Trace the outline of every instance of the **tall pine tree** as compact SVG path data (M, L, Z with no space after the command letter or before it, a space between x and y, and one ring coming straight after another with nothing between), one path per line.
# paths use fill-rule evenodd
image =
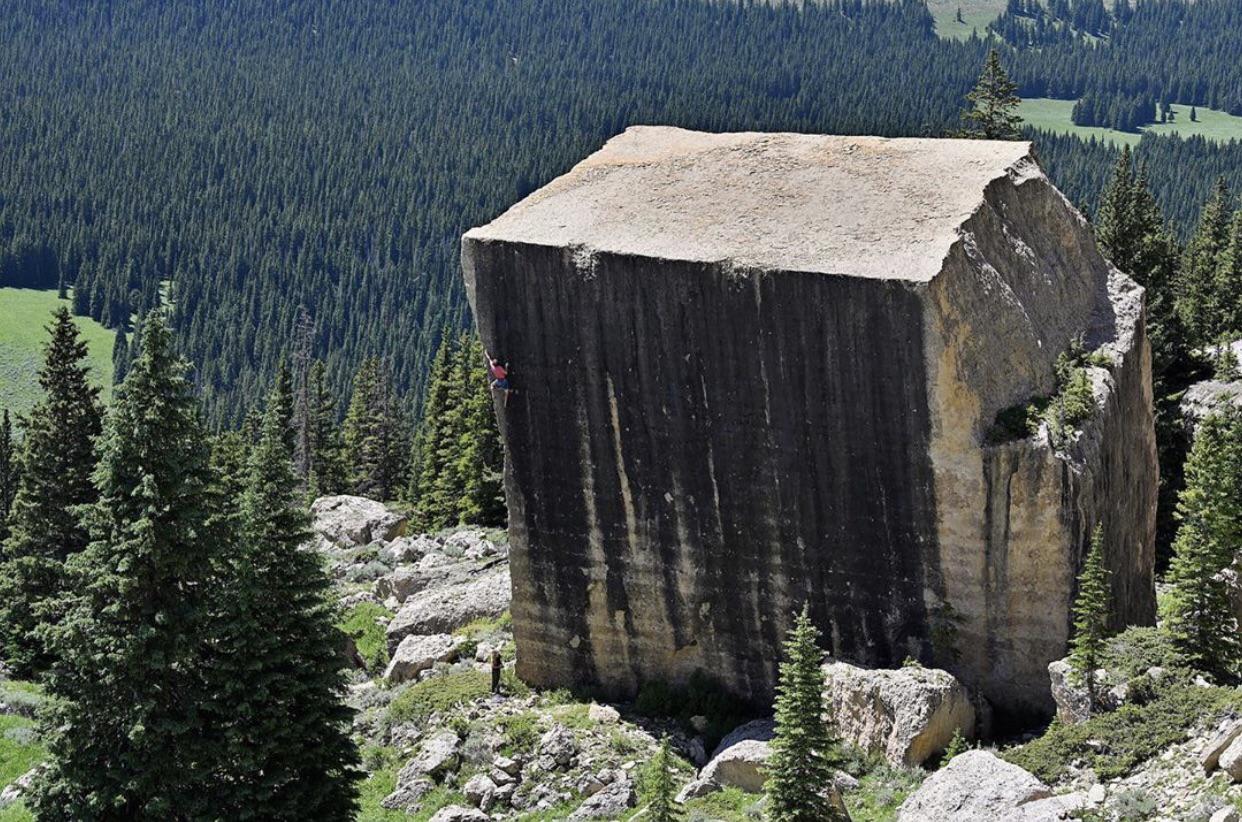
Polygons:
M460 359L463 365L463 377L461 407L462 428L459 438L459 473L462 478L462 496L457 514L459 522L490 526L505 525L506 515L503 481L504 457L491 389L484 367L484 349L477 337L470 337L462 344Z
M769 797L769 818L775 822L821 822L844 819L837 805L828 797L834 790L833 776L838 754L838 744L829 721L825 719L824 680L822 669L823 653L818 644L819 632L811 622L808 606L804 605L784 645L784 661L780 664L775 707L775 731L765 787Z
M15 439L8 409L0 410L0 546L7 538L9 531L8 523L13 500L16 494L19 474Z
M675 800L675 789L671 755L668 740L664 738L651 761L649 773L649 791L652 797L646 808L646 818L654 822L677 822L683 818L680 807Z
M1242 644L1230 600L1228 584L1221 572L1231 564L1242 546L1242 412L1232 408L1202 421L1185 467L1186 486L1179 497L1178 512L1181 524L1173 546L1174 553L1166 579L1171 585L1164 623L1177 647L1195 668L1227 681L1236 677L1242 665Z
M231 763L218 780L217 813L228 819L352 819L356 810L357 750L348 733L351 713L342 701L346 684L341 651L346 641L337 626L330 581L316 554L301 549L309 536L309 519L298 491L278 384L269 401L258 444L251 453L240 509L241 533L232 553L219 600L220 636L211 666L225 691L215 703L224 711L216 720L225 733Z
M35 630L43 619L40 614L43 602L58 595L64 586L64 562L87 545L88 537L76 514L76 507L94 502L97 494L90 478L95 466L95 441L101 431L101 410L98 398L99 389L89 382L88 350L66 308L59 307L48 330L51 336L38 377L43 396L31 411L25 429L23 470L8 517L9 535L4 544L0 580L0 622L6 657L19 675L30 676L43 672L51 660Z
M1231 197L1226 181L1222 178L1217 181L1211 198L1203 208L1198 226L1183 255L1176 283L1176 310L1192 346L1201 347L1215 343L1223 329L1223 312L1222 295L1217 291L1218 272L1229 238L1229 227L1231 212Z
M405 485L409 443L403 415L393 391L387 371L380 360L371 358L364 362L355 376L353 393L343 428L343 436L348 463L348 481L353 493L381 500L393 499Z
M31 797L40 820L151 820L216 818L208 789L226 754L206 725L218 688L211 680L206 651L211 645L209 603L222 546L210 537L208 446L184 363L174 355L168 326L158 313L145 323L140 353L110 409L98 450L99 462L92 478L98 500L85 509L84 522L92 542L65 563L69 583L59 609L62 618L46 632L54 661L45 681L55 699L46 742L52 759Z
M1107 637L1108 619L1110 611L1108 573L1103 561L1103 528L1097 525L1093 532L1088 552L1078 579L1078 592L1073 605L1074 631L1070 646L1071 650L1070 657L1071 666L1079 681L1085 682L1089 701L1094 709L1096 697L1095 682L1095 671L1099 666Z
M1021 99L1016 95L1017 85L1010 80L1001 63L998 49L993 48L989 52L984 68L974 88L967 96L970 106L962 115L967 125L963 136L993 140L1016 140L1021 138L1021 118L1015 113Z
M335 397L331 394L326 378L326 369L322 361L316 360L310 367L307 390L310 420L308 428L309 472L307 483L308 498L342 493L347 486L340 434L337 424L337 406Z

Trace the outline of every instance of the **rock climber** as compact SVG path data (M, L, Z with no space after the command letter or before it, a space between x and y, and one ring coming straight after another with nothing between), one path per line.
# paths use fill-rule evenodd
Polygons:
M488 363L490 386L493 390L502 390L504 393L504 404L507 407L509 397L512 391L507 375L507 363L503 363L497 358L493 357L485 351L485 356Z

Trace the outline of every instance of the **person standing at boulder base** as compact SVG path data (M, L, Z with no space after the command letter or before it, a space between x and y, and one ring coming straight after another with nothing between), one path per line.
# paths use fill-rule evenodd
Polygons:
M498 648L491 651L491 692L494 694L500 694L500 686L503 663Z

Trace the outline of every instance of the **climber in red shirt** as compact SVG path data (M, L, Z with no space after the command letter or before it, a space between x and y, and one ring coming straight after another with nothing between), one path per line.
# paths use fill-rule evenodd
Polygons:
M488 362L488 366L490 382L490 387L494 390L498 389L504 391L504 401L506 408L508 402L509 396L512 392L509 381L507 377L507 364L503 363L497 358L493 357L485 351L485 355Z

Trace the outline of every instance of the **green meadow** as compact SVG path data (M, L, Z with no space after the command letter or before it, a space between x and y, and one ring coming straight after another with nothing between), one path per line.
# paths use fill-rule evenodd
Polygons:
M0 408L8 408L11 413L25 413L38 399L37 373L48 336L46 330L53 310L61 303L55 291L8 288L0 288ZM111 356L115 333L92 320L80 317L75 319L90 349L89 362L94 380L102 389L102 395L105 400L110 396L112 373Z

